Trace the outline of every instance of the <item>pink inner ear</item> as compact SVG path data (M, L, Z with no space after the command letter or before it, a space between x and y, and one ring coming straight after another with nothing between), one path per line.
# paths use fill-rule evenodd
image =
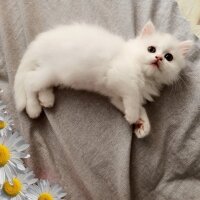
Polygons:
M152 34L155 32L155 28L152 22L150 21L148 21L143 28L141 34L142 37L151 35Z
M194 43L190 40L188 40L186 41L180 42L179 47L182 54L183 55L185 56L187 53L191 48L193 44Z

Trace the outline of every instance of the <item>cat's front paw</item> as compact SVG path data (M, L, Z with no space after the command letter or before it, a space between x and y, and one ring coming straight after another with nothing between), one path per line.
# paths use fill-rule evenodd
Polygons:
M148 121L144 121L146 120L140 118L135 124L134 133L136 134L137 138L143 138L147 136L148 134L149 136L150 129L150 125Z
M40 105L41 104L34 103L36 104L29 105L31 104L27 105L26 110L27 113L29 117L33 119L39 117L40 113L41 113L42 109Z
M39 98L40 105L44 107L49 108L53 107L55 101L55 97L53 92L52 89L48 89L40 91L38 96Z

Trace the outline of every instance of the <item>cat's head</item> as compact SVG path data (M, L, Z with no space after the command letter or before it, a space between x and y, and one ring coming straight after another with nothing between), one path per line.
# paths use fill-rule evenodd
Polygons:
M156 31L153 24L150 20L143 28L140 34L137 39L141 48L139 48L139 55L138 57L142 63L141 67L143 68L143 73L148 77L155 79L157 82L165 84L170 84L177 79L180 72L185 66L185 56L192 46L193 42L189 40L185 41L179 41L173 36L171 34L163 33Z

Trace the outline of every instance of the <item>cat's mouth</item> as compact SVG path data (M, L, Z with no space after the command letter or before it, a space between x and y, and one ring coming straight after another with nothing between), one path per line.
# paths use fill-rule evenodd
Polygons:
M156 60L151 63L152 66L157 68L160 69L160 65L158 60Z

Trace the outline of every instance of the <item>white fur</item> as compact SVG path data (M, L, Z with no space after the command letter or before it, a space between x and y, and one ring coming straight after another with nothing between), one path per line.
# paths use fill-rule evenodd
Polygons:
M145 110L142 106L146 100L152 101L152 96L158 95L162 84L170 84L177 79L179 73L184 66L184 55L189 50L192 45L190 41L181 43L169 34L156 32L153 24L149 21L144 27L141 33L137 38L126 41L121 37L113 34L100 27L86 24L76 24L57 27L57 28L40 34L30 45L27 50L22 59L16 75L14 84L16 107L20 111L26 108L27 113L31 118L35 118L39 116L41 111L41 106L50 107L54 105L54 95L51 87L63 85L61 86L69 87L79 90L85 90L97 92L110 98L112 104L125 114L126 120L131 124L136 123L141 118L144 123L141 129L135 131L138 137L143 137L149 133L150 129L149 121ZM160 68L153 67L151 63L155 58L156 55L164 56L166 52L172 53L174 57L173 61L169 62L164 58L160 63ZM148 46L155 46L157 50L155 54L147 51Z

